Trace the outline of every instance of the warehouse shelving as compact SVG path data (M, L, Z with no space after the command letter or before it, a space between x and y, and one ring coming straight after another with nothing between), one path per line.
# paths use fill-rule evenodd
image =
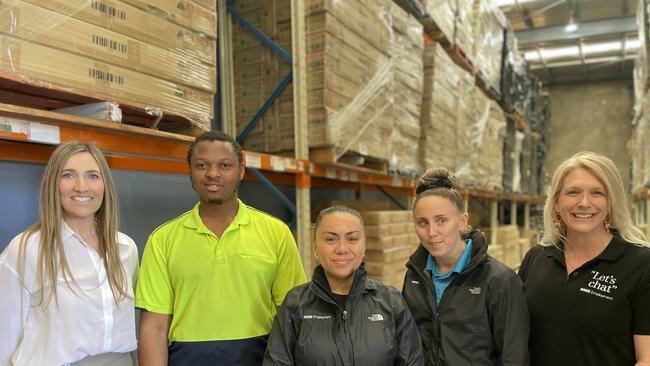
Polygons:
M45 163L56 144L75 139L95 141L106 153L111 168L175 174L187 174L186 150L194 138L145 128L113 123L7 104L0 104L0 160ZM292 8L292 77L294 97L295 156L291 157L245 151L245 159L247 167L260 170L268 181L273 184L287 185L296 187L296 204L295 208L297 240L305 268L311 268L311 254L309 234L310 222L310 188L348 189L358 191L379 191L383 193L405 195L411 197L415 195L415 180L337 164L319 164L309 160L307 133L305 46L304 6L303 1L295 0L291 2ZM223 129L232 135L236 133L234 107L234 75L232 61L232 16L228 9L228 1L218 1L219 11L221 107ZM496 233L498 201L511 202L516 211L517 201L525 205L525 227L528 228L529 206L540 202L540 198L521 194L510 194L466 188L461 190L467 203L473 198L489 200L491 206L490 217L491 232ZM256 180L257 173L247 172L245 179Z

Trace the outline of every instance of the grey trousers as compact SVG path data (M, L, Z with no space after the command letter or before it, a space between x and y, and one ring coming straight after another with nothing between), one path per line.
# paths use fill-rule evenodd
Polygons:
M135 352L131 352L129 353L109 353L86 357L85 359L79 361L72 364L74 366L137 366L137 360Z

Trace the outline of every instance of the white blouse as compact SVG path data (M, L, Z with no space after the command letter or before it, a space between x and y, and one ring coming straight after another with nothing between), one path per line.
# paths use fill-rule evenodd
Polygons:
M133 291L138 271L138 252L134 240L122 233L118 234L120 258L127 277L129 298L125 298L116 305L103 264L97 252L89 246L64 222L61 228L61 236L67 261L72 274L82 291L73 284L68 288L61 273L58 274L57 290L58 304L53 297L47 306L35 304L42 289L37 287L37 264L40 233L34 233L26 243L25 283L21 284L18 269L18 260L21 234L14 238L0 256L0 366L11 365L50 365L57 366L78 361L88 356L111 352L129 352L136 349L135 318Z

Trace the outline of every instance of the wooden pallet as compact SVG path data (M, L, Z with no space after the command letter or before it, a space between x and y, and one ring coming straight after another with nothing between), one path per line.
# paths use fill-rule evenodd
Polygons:
M423 17L418 19L423 26L424 32L425 42L436 42L441 44L444 48L448 48L452 46L452 43L448 36L443 32L435 22L428 14Z
M346 152L343 156L339 157L335 147L322 148L310 149L309 155L310 161L319 164L340 166L352 170L370 173L388 174L388 162L385 160L372 157L353 152Z
M52 110L85 104L107 101L118 103L122 111L122 123L165 131L194 136L199 134L205 130L186 117L174 112L170 112L163 109L154 109L147 105L124 99L111 97L90 91L67 87L47 82L27 78L8 72L0 71L0 102L25 107L46 110ZM162 116L158 113L162 111Z

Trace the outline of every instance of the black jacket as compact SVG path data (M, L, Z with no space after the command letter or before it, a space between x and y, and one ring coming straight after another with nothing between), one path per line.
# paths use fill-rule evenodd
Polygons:
M424 271L429 253L421 244L408 261L403 294L417 324L422 338L424 355L426 365L447 366L482 365L505 365L520 366L529 364L528 348L529 326L529 319L521 281L513 270L487 255L487 245L485 237L477 230L473 230L467 237L472 239L472 247L471 260L461 274L456 277L445 291L439 305L436 304L434 288L430 272Z
M312 281L295 288L288 293L274 320L263 365L320 365L324 366L343 365L371 366L394 365L424 365L422 355L421 344L417 328L407 307L397 290L367 278L363 264L356 273L352 287L344 309L339 306L333 297L322 267L318 266L314 272Z

